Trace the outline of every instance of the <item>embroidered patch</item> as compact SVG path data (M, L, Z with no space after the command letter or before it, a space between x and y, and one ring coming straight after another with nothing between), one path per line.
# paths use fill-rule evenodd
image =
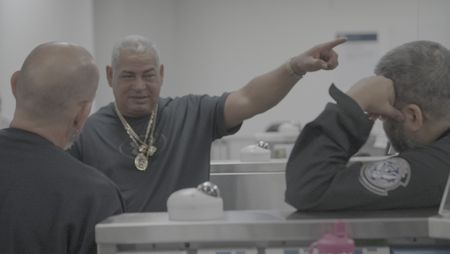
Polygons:
M360 171L360 175L359 180L362 185L367 189L373 193L379 195L383 196L387 196L389 191L394 190L400 186L406 187L410 181L411 172L409 164L405 159L398 157L394 157L381 161L367 163L363 165Z

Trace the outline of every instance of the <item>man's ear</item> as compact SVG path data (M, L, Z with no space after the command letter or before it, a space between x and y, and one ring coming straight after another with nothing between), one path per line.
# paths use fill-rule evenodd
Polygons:
M164 77L164 66L162 63L160 66L160 71L159 69L160 74L159 72L161 79L161 85L163 83Z
M11 87L13 95L16 97L16 88L20 72L21 71L15 71L11 77L10 80Z
M112 87L113 72L112 67L108 65L107 67L106 65L106 75L109 86Z
M91 110L92 102L83 102L76 115L74 121L74 125L77 130L81 130L85 123L88 117Z
M408 104L400 110L402 111L402 112L405 117L405 127L411 131L414 132L418 131L423 127L425 119L423 110L418 105L414 104Z

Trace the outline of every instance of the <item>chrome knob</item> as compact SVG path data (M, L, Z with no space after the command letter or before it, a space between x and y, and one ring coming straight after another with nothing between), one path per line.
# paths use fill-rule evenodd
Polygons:
M208 181L198 185L197 188L198 189L206 194L210 196L216 197L220 197L220 191L217 185L211 182Z
M264 149L269 149L269 143L261 140L262 141L258 141L257 144L257 146Z

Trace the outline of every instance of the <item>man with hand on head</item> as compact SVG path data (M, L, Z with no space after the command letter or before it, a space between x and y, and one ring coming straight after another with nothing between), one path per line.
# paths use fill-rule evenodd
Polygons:
M124 209L119 190L111 181L97 170L78 161L65 151L74 140L88 117L98 84L98 70L91 55L82 47L66 43L53 42L39 45L26 58L20 71L15 72L11 78L12 90L16 100L16 108L10 127L0 131L0 253L96 253L94 231L96 223L112 215L121 213Z
M376 209L436 207L442 198L450 167L450 51L438 43L427 41L416 41L405 44L393 49L382 57L375 69L376 76L365 78L359 81L345 94L332 85L329 93L337 103L329 103L321 114L304 128L297 140L287 164L286 178L287 184L286 201L300 210ZM385 132L393 146L399 154L376 162L348 164L349 160L361 147L366 141L376 118L382 118Z
M107 79L114 93L115 101L101 109L90 117L71 153L85 163L99 169L113 180L119 187L126 202L127 212L162 211L166 210L166 202L170 194L179 189L193 187L209 179L210 155L211 144L214 140L237 132L243 121L267 110L276 105L300 79L304 74L322 69L331 70L337 66L337 54L332 49L346 40L339 39L319 45L295 57L271 71L256 77L240 89L220 96L190 95L174 98L160 98L160 91L164 77L164 66L160 62L157 50L151 42L140 36L128 36L117 43L113 49L111 65L106 67Z

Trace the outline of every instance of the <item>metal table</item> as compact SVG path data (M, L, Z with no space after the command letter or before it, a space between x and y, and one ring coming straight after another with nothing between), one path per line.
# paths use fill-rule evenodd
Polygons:
M223 196L226 205L227 200L234 201L232 209L224 211L224 219L207 221L170 221L167 213L130 213L111 217L96 226L96 239L99 254L119 253L123 254L152 253L158 252L184 254L299 254L305 252L303 248L330 231L339 220L347 225L348 236L354 239L358 246L388 246L394 248L410 247L414 248L441 247L445 248L443 253L450 253L450 177L447 185L438 215L438 209L393 210L352 212L297 213L291 206L283 207L284 177L285 160L273 160L265 163L222 162L211 165L211 178L217 179L220 189L227 188L223 193L230 196ZM223 249L246 249L249 251L209 251ZM261 206L272 207L249 210L248 206ZM383 254L389 254L391 250L381 249ZM358 160L378 159L377 158L354 158ZM397 254L396 250L390 253Z
M112 217L97 225L96 230L96 240L100 254L119 253L148 253L158 251L183 251L187 253L197 253L199 249L218 248L256 248L258 254L263 254L266 248L279 247L305 246L321 237L324 233L329 232L337 221L343 221L347 226L348 235L358 243L366 245L381 245L385 246L400 245L443 245L450 246L450 241L431 238L429 232L429 218L436 215L436 209L424 209L420 210L404 210L342 213L294 213L285 211L269 210L235 211L226 211L223 220L205 221L170 221L167 213L144 213L124 214Z

